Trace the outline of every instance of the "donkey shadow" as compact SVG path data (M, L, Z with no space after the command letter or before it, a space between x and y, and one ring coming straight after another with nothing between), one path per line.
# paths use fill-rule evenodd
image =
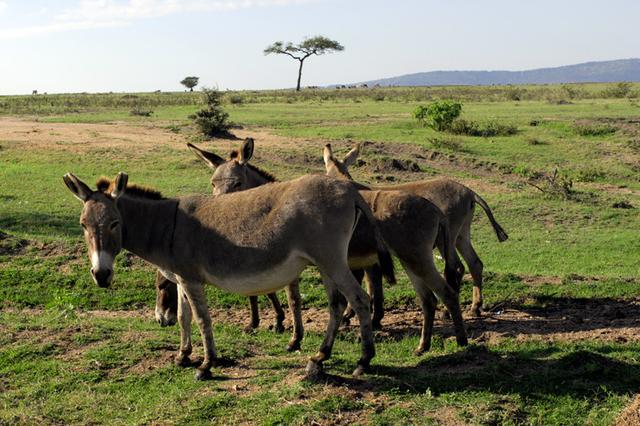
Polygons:
M380 392L400 392L412 394L423 394L428 391L435 395L452 392L471 391L486 391L503 394L508 393L536 399L548 396L569 396L580 399L598 399L611 393L633 395L640 389L640 364L613 359L606 355L625 350L611 346L602 346L592 350L580 349L558 356L561 349L551 346L508 351L494 352L481 345L471 345L464 350L454 353L422 360L413 366L376 365L372 365L370 374L361 379L326 374L322 380L333 386L345 386L353 390Z
M546 296L536 296L533 304L526 305L518 302L501 302L497 307L484 312L480 318L466 317L464 321L471 339L481 342L492 336L511 337L522 335L532 335L547 336L560 333L579 333L584 337L596 339L602 334L616 334L618 330L625 329L627 335L640 335L640 299L619 300L611 298L581 298ZM408 321L405 315L401 321L383 321L383 330L378 335L381 340L399 341L408 336L417 336L420 332L420 317L416 315L413 321ZM447 338L454 335L451 321L438 319L434 327L434 334ZM624 342L627 338L622 335L617 338Z

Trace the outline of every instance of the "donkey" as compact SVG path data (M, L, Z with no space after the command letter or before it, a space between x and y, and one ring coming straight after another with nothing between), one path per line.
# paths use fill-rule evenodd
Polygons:
M480 317L483 303L482 292L482 282L483 264L474 249L471 242L471 226L473 218L475 204L480 205L485 212L500 242L507 240L508 235L495 219L489 206L479 195L469 188L455 181L444 178L387 186L371 186L372 190L393 191L400 190L421 196L433 202L445 214L449 221L451 244L455 245L467 264L474 282L472 304L470 311L474 316ZM336 177L349 177L348 167L355 162L359 154L361 146L359 143L340 161L332 157L332 161L326 165L328 175ZM455 258L456 268L460 277L464 274L464 266L456 253ZM444 258L444 249L441 241L438 247Z
M112 281L115 256L124 248L158 267L166 277L177 283L178 317L181 333L180 349L176 359L178 365L190 365L191 344L191 316L193 312L200 331L204 348L204 359L196 372L196 379L212 379L210 368L217 362L210 317L204 291L204 283L211 283L222 289L247 296L271 293L293 281L308 264L315 264L320 271L329 301L330 317L324 339L317 354L309 358L306 370L311 376L320 373L324 361L330 357L346 299L358 313L362 343L362 354L353 373L360 376L368 367L375 354L368 297L349 270L347 256L349 242L360 217L373 223L372 212L352 184L323 176L308 176L282 183L275 183L251 190L219 196L194 196L165 199L158 192L127 184L128 176L120 172L113 182L102 178L94 191L72 173L64 175L66 187L84 204L80 219L92 264L91 275L99 287L108 287Z
M254 146L254 138L246 138L240 150L231 151L228 161L213 153L202 150L190 143L186 144L194 154L205 162L214 172L211 182L214 195L218 195L252 188L276 181L275 177L269 173L252 165L249 161L253 154ZM176 284L160 276L156 281L156 319L161 324L169 324L174 323L177 312L176 291ZM298 290L299 284L297 278L285 288L290 309L294 315L292 337L285 350L290 351L298 350L304 333L301 312L301 301ZM396 283L393 268L393 262L387 250L378 250L378 262L368 268L371 274L385 278L389 283ZM369 293L372 297L372 319L374 329L380 329L383 316L382 295L369 284ZM281 327L284 314L274 294L272 299L272 295L268 295L272 301L277 315L276 331ZM251 307L251 324L258 325L260 320L256 297L250 297ZM350 246L351 264L359 248ZM363 275L360 270L353 270L358 280L362 281ZM367 244L372 244L371 230L361 231L369 236ZM367 278L367 284L374 282Z
M413 284L420 299L423 311L423 325L420 343L416 351L417 354L429 350L436 304L432 291L436 293L450 310L454 324L458 344L462 346L468 344L460 309L456 290L458 286L455 268L455 249L449 243L447 222L440 210L424 198L399 191L368 191L366 187L354 183L367 203L372 209L383 238L393 253L397 255L409 273ZM262 185L269 182L264 180L266 174L248 163L253 153L253 139L247 139L239 151L228 162L213 153L202 150L189 143L190 148L211 167L215 169L212 179L215 192L237 191ZM370 267L377 262L375 243L368 237L369 233L359 225L354 232L349 249L349 265L353 268L361 268ZM445 252L447 284L434 267L432 251L439 231L442 232ZM380 318L382 318L382 296L380 292L376 295ZM237 158L245 159L242 163Z

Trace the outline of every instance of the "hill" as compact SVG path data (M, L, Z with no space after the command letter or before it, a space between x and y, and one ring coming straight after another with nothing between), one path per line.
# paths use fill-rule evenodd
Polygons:
M435 71L410 74L362 82L360 84L387 86L426 86L449 85L495 85L518 84L550 84L565 83L598 82L640 81L640 58L592 62L549 68L544 68L521 71Z

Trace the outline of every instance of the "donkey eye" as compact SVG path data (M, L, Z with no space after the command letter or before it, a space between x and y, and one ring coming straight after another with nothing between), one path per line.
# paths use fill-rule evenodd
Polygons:
M241 187L242 183L243 182L238 181L236 182L232 185L233 190L234 189L237 189Z
M120 224L119 221L113 221L115 222L111 223L110 228L112 230L113 230Z

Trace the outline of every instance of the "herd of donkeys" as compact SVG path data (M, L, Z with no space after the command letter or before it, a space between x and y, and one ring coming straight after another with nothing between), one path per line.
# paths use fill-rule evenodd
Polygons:
M473 278L472 314L480 315L482 307L482 263L471 244L470 231L476 203L484 210L500 242L507 239L507 234L496 221L487 203L476 193L460 183L444 178L374 188L354 182L348 170L358 157L361 146L356 146L342 160L336 159L329 144L324 149L325 175L308 175L280 183L270 174L249 163L254 151L254 140L249 138L226 159L190 144L189 148L214 171L211 181L213 194L165 198L158 191L129 183L127 174L119 173L114 180L101 178L93 189L71 173L64 175L64 183L83 204L80 221L88 248L93 279L101 287L108 287L112 281L115 256L124 248L158 267L156 283L156 319L162 326L180 323L180 348L175 361L182 366L191 366L191 324L195 317L204 345L204 358L196 370L196 379L211 379L211 369L218 361L204 288L206 282L221 289L250 297L251 304L251 326L258 327L257 295L268 295L277 313L276 331L283 331L284 312L274 292L285 287L293 320L293 333L286 350L299 350L303 335L302 306L298 278L303 269L310 264L317 266L327 294L330 314L324 339L317 353L310 357L306 369L307 375L314 376L322 372L323 362L329 358L340 323L358 316L361 341L361 355L353 374L360 375L368 369L375 354L373 330L380 327L383 316L382 279L394 282L393 257L397 258L405 270L419 298L423 314L423 324L417 354L429 350L438 298L443 302L453 322L457 343L466 346L467 338L459 302L460 285L465 268L459 256L463 258ZM438 249L445 263L444 279L434 264L434 248ZM366 275L368 294L360 286Z

